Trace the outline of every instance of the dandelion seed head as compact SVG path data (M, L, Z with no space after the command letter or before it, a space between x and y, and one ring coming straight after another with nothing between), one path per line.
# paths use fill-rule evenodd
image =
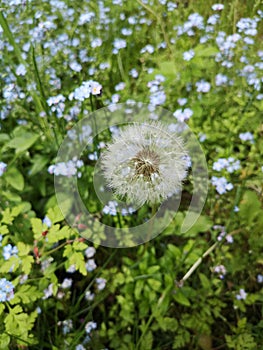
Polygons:
M126 198L128 202L133 202L138 205L159 203L178 191L181 187L181 184L186 175L187 163L185 159L187 153L184 148L182 140L170 133L168 128L158 122L153 121L148 124L136 124L130 125L120 131L119 135L116 136L105 152L102 157L102 166L106 180L115 193L122 198Z

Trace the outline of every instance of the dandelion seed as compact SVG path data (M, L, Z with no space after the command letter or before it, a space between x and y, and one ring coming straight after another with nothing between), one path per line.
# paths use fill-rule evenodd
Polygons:
M168 128L157 122L151 122L147 124L140 125L134 124L121 131L119 135L115 137L114 142L108 146L107 150L102 157L102 165L106 179L110 187L121 197L127 197L128 201L141 205L147 202L151 204L161 202L177 192L181 188L182 180L186 177L187 161L185 157L187 153L180 138L171 135Z

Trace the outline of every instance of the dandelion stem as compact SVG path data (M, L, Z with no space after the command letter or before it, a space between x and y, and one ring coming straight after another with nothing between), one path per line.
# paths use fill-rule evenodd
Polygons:
M212 245L209 249L204 252L202 256L197 259L196 261L187 272L180 281L179 284L180 285L181 285L188 279L201 263L206 256L208 255L218 246L219 242L218 240L217 242Z

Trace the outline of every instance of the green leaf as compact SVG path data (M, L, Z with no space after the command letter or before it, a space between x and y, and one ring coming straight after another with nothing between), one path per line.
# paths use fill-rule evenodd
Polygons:
M30 314L28 314L24 313L21 307L21 306L16 305L12 310L11 306L9 309L9 313L4 320L6 331L9 334L19 338L19 342L20 344L24 344L24 342L32 344L32 343L36 343L32 336L29 332L34 326L35 319L37 318L37 312L35 311Z
M218 49L214 46L208 46L204 47L204 45L198 45L195 49L195 57L211 57L215 56L218 52Z
M21 202L21 197L16 193L9 191L2 191L2 193L3 197L4 197L10 202Z
M10 208L6 208L2 214L3 216L1 222L1 223L10 224L13 222L14 218L11 212Z
M26 273L24 274L29 274L31 271L32 264L34 263L34 259L33 256L30 255L25 257L22 260L22 265L21 263L22 268L22 272Z
M2 225L4 226L0 226L0 235L2 235L2 236L7 234L9 231L6 225Z
M49 158L45 156L37 154L36 154L32 160L33 165L29 171L29 175L32 176L38 173L45 167L49 160Z
M178 321L174 318L168 317L164 317L157 320L160 327L163 331L168 331L175 332L178 327Z
M55 243L59 241L59 240L68 239L69 239L71 231L71 228L67 226L64 226L61 230L59 225L52 225L52 226L49 230L48 235L48 239L49 243ZM87 244L86 247L87 249Z
M6 142L7 141L11 140L10 139L9 135L4 133L0 133L0 142L1 144Z
M213 223L212 222L207 216L201 215L197 220L195 224L185 233L185 236L190 237L196 237L200 232L204 232L210 229Z
M159 281L155 279L151 278L150 277L147 281L151 288L152 289L155 291L160 291L162 286L162 283Z
M34 232L34 237L35 239L39 239L41 237L43 230L44 232L43 224L41 220L42 219L36 218L31 218L30 223L31 221L32 228L33 234Z
M64 216L61 211L59 207L57 206L54 207L49 209L47 213L48 218L51 220L52 224L54 224L62 221L63 219L64 221Z
M10 300L10 304L14 305L23 302L21 303L27 304L31 303L36 300L42 297L43 295L43 293L38 290L37 287L25 284L19 287L19 289L16 289L14 296L14 298Z
M20 242L17 243L18 252L20 252L17 254L21 257L22 256L28 255L29 251L30 253L31 248L30 246L25 244L26 243Z
M177 259L181 257L182 254L179 248L176 246L172 244L168 244L168 246L167 247L169 252L171 252L171 253L173 257L173 258L177 258Z
M5 349L9 349L8 344L9 346L10 340L10 336L8 334L4 333L2 334L0 334L0 349L7 350Z
M141 280L137 280L135 285L134 294L136 300L140 300L142 291L145 283L145 281Z
M0 272L3 273L9 273L10 271L15 272L18 268L20 264L20 259L16 256L11 256L8 260L2 263L0 267Z
M87 276L87 272L85 264L85 260L83 254L80 252L75 252L73 248L69 243L68 245L66 245L64 249L63 256L68 258L69 264L70 265L75 265L76 270L79 270L80 273L85 276L86 274Z
M202 286L207 290L211 289L211 285L209 280L204 274L200 273L199 272L199 276Z
M148 274L153 274L159 271L160 270L160 266L158 265L153 265L155 266L150 266L147 271Z
M2 302L0 305L0 315L1 315L5 308L5 306Z
M238 214L242 219L246 225L251 225L259 214L260 212L262 216L262 211L260 202L255 192L250 191L246 191L241 201L239 206L239 210Z
M181 290L177 290L173 297L175 301L176 301L180 304L185 306L189 306L191 305L189 300L187 298L183 293Z
M5 174L5 178L8 183L15 189L19 191L22 191L24 187L24 180L23 176L19 170L14 167L10 168L8 168Z
M173 78L177 75L178 71L178 66L175 62L171 61L164 61L159 64L158 74L159 73L167 77L168 78Z
M148 331L143 337L141 343L140 350L151 350L153 349L152 345L153 347L153 336L151 331Z
M7 147L15 149L17 154L23 152L32 146L36 141L39 137L40 136L36 134L31 132L26 131L22 134L24 135L20 135L14 138L8 142Z

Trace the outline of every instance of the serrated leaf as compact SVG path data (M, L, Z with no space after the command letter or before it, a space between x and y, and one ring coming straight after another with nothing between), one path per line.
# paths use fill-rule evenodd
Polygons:
M69 258L70 265L75 265L77 271L78 269L80 273L85 276L87 275L87 269L86 271L85 261L82 253L78 252L74 252Z
M0 234L3 235L7 234L9 231L8 232L8 227L5 225L4 225L0 227Z
M174 332L178 327L178 321L174 318L168 317L164 317L159 319L158 318L158 322L161 329L165 331L169 331Z
M59 225L53 225L49 230L48 235L48 239L49 243L55 243L59 241L59 240L68 239L69 239L71 230L68 226L64 226L61 230Z
M14 305L19 303L21 302L25 304L31 303L32 302L38 299L43 296L43 293L37 290L38 289L34 286L24 284L15 291L14 298L10 300L10 304Z
M73 245L73 249L75 250L82 251L86 249L87 249L88 245L86 243L78 241L74 241Z
M0 272L3 273L15 272L18 268L20 264L20 259L16 256L11 256L8 260L2 263L0 267Z
M22 271L23 272L28 275L31 271L32 264L34 263L34 259L33 256L30 255L25 257L22 260L22 265L21 263Z
M8 334L4 333L2 334L0 334L0 349L7 350L5 349L9 349L8 344L9 346L10 340L10 336Z
M51 220L52 224L58 223L59 222L63 220L64 220L64 216L61 211L59 207L57 206L54 207L49 209L47 213L48 218Z
M148 331L143 337L141 343L140 349L143 350L152 350L153 342L153 336L151 331Z
M43 224L41 220L42 219L36 218L31 218L30 223L31 221L32 229L34 234L34 238L37 239L40 237L44 229L43 228Z
M20 257L23 256L28 255L28 253L29 253L31 249L29 245L26 245L26 244L22 242L18 242L17 245L18 250L18 254Z
M6 317L4 321L6 330L10 335L14 335L15 337L19 337L19 341L23 344L23 340L32 344L32 343L36 342L32 339L32 335L29 335L29 331L33 328L35 320L37 316L37 312L35 311L30 314L29 315L23 312L21 307L17 305L13 309L11 308L9 309L9 313Z
M1 222L1 223L10 224L12 223L14 218L11 213L11 209L10 208L6 208L2 214L3 216Z

